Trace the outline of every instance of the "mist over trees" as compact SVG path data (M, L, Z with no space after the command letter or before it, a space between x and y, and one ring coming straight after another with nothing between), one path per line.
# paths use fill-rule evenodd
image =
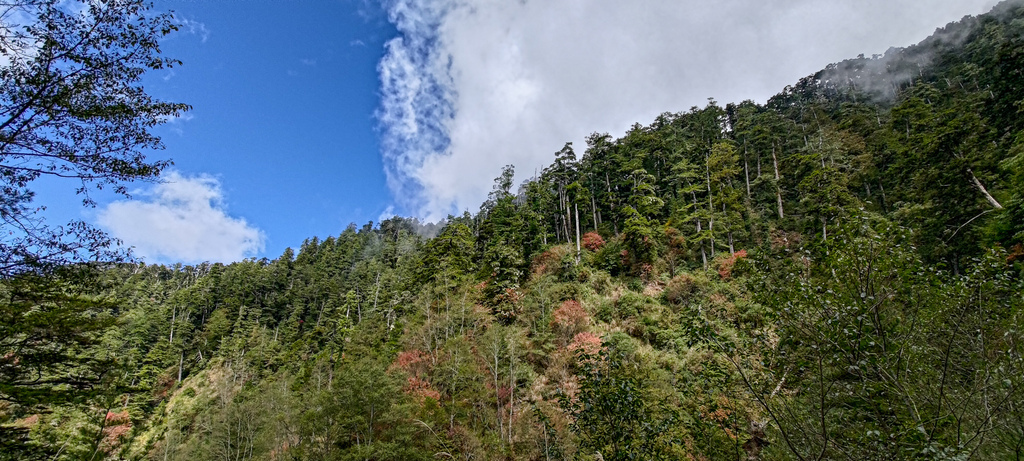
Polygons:
M948 24L919 45L837 63L786 88L764 104L715 102L635 125L620 138L594 132L583 146L552 146L552 164L515 189L512 165L503 168L481 209L428 226L404 217L349 227L336 236L311 238L277 258L192 266L121 263L80 274L75 263L59 265L66 277L6 276L0 288L0 434L11 434L0 459L740 459L1018 459L1024 455L1024 295L1024 140L1022 136L1024 3L1007 0L988 14ZM26 366L41 359L57 364L29 374Z

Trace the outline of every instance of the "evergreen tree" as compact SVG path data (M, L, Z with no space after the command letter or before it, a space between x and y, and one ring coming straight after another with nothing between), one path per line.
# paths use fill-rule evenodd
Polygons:
M502 175L495 179L495 186L481 212L485 216L480 228L479 243L481 247L481 268L485 271L486 285L484 292L496 315L508 321L516 317L520 308L519 303L519 286L526 262L523 252L524 222L514 202L515 197L510 193L515 169L511 166L506 166L503 170Z

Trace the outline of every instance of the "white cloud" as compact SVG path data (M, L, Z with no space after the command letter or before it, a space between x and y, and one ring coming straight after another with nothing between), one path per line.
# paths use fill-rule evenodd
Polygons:
M401 205L411 212L432 220L465 209L476 210L503 164L516 164L520 179L548 164L565 141L573 141L579 155L586 148L582 141L589 132L621 134L635 122L650 123L658 113L684 111L713 97L722 103L753 99L760 102L827 64L862 54L882 53L891 46L907 46L929 35L935 28L968 14L981 14L996 3L992 0L743 0L724 2L714 0L625 2L614 0L503 1L491 0L391 0L385 5L401 36L386 43L386 54L379 64L382 100L378 116L383 129L383 149L389 186Z
M161 122L166 124L167 128L176 134L180 136L184 135L183 124L190 121L195 117L190 113L186 112L179 115L165 115L160 117Z
M185 18L176 17L177 23L179 30L188 34L200 37L201 43L206 43L210 35L209 31L204 23L198 21Z
M237 261L263 250L265 237L262 231L248 224L244 219L231 217L226 212L219 181L208 175L186 177L173 171L149 191L141 194L146 200L119 201L109 204L98 213L98 223L127 245L134 247L135 254L145 259L166 262L196 263L204 261L225 262Z
M393 205L389 205L385 210L381 212L377 219L377 223L379 223L392 218L396 217L396 213L395 213Z

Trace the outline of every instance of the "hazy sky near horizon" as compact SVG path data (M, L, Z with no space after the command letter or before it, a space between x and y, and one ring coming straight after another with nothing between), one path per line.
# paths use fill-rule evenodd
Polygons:
M948 22L989 10L996 3L988 0L695 0L585 1L395 0L388 3L389 20L396 25L401 36L388 42L381 68L383 78L383 150L390 186L402 208L430 219L477 208L504 164L515 164L520 181L547 165L566 140L573 142L578 155L585 151L584 136L595 131L618 135L635 123L648 124L660 113L684 111L713 97L722 104L750 99L760 103L798 79L844 58L883 53L890 47L914 44Z
M351 222L362 224L396 214L434 220L467 210L475 213L504 164L515 164L519 181L547 165L565 142L571 141L581 155L584 136L597 131L619 136L634 123L649 124L659 113L684 111L713 97L722 104L750 99L761 102L800 78L843 59L916 43L946 23L987 11L997 2L990 0L642 0L635 2L604 0L386 0L381 3L366 0L156 0L156 10L174 10L184 27L161 45L166 55L181 59L185 65L146 76L146 89L161 98L191 104L194 110L158 129L168 149L151 155L176 161L161 184L133 184L133 201L101 194L98 208L81 210L72 199L63 199L51 212L91 220L132 246L149 263L232 261L247 257L275 257L309 237L336 235Z

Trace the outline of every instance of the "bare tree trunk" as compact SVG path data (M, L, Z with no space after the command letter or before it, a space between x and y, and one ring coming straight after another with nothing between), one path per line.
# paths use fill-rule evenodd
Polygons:
M172 316L170 328L170 332L168 342L171 343L173 342L174 329L176 320L176 305L172 305Z
M715 211L713 203L713 197L710 179L709 160L709 153L705 163L706 171L706 182L709 206L709 222L710 252L712 259L715 254L715 249L713 229L714 220L713 216Z
M564 229L567 241L567 243L572 243L572 234L570 230L572 221L570 211L566 206L566 214L563 221Z
M713 227L714 221L712 217L709 221L709 247L710 255L713 259L715 256L715 243Z
M580 226L579 219L578 206L574 203L574 209L576 221L576 264L578 265L580 262L580 251L581 253L580 244Z
M614 200L611 199L610 184L608 174L606 171L606 189L609 196L609 205L612 212L613 226L614 232L617 238L619 235L619 231L617 227L617 223L615 219L614 210Z
M376 277L376 286L375 291L374 302L373 311L376 312L380 285L380 273L379 271Z
M184 348L180 351L179 364L177 377L177 381L179 384L182 380L183 368L183 364Z
M883 212L887 211L887 198L885 193L884 186L881 181L880 179L878 183L882 199L882 208Z
M500 396L499 371L499 356L500 352L496 346L495 348L493 357L494 359L494 366L493 371L494 387L496 403L496 415L499 428L499 434L504 434L504 428L501 412Z
M974 174L972 170L968 168L968 172L971 176L972 181L975 187L983 194L986 199L991 205L997 209L1003 209L1003 207L987 190Z
M746 185L748 205L752 196L751 192L751 188L749 174L749 165L746 145L744 148L744 169Z
M772 153L774 169L775 180L777 201L777 209L779 218L784 219L783 203L781 195L780 177L777 157L776 153L776 149L773 145Z
M702 239L700 246L701 250L702 262L704 268L707 269L707 255L705 251L703 240ZM695 219L696 225L696 230L699 237L702 231L702 226L699 217ZM697 203L697 199L694 191L691 188L691 192L694 208L695 211L698 207Z
M563 220L564 227L567 243L571 243L571 233L570 229L572 221L572 217L568 208L568 203L567 196L563 187L560 193L560 199L562 203L562 208L564 211L564 222Z
M322 316L326 306L326 300L322 300L324 301L321 301L321 306L318 311L318 316L316 324L317 327L321 326L320 325L322 320Z
M510 338L508 345L509 359L509 376L510 388L509 405L508 430L508 440L511 448L513 445L513 427L514 405L514 392L516 384L514 369L515 354L514 343L514 338Z
M328 390L333 390L333 378L335 363L334 351L332 350L329 355L328 376Z

